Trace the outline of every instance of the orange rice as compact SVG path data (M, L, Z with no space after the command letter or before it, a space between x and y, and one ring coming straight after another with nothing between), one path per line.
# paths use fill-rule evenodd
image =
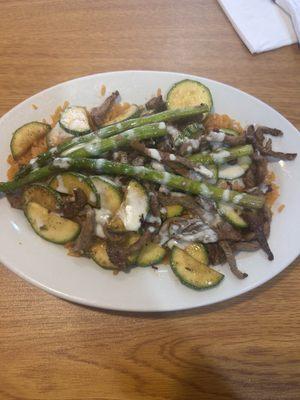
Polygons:
M41 137L38 141L34 143L30 149L22 156L17 160L14 160L11 154L8 156L7 161L10 167L9 168L7 172L7 176L8 180L12 180L17 172L18 172L21 166L28 164L28 163L31 159L36 157L40 154L48 149L48 148L45 137Z
M225 128L229 129L233 129L242 134L243 130L243 129L238 121L232 119L227 115L223 115L217 114L215 113L208 116L204 123L204 125L207 131L212 131L210 130Z

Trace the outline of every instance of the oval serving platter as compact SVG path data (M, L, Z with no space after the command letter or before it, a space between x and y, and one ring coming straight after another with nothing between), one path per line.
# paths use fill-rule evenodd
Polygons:
M74 302L107 309L130 311L169 311L199 307L222 301L242 294L266 282L282 271L298 256L300 247L300 215L298 211L300 200L300 156L295 161L287 163L282 161L272 163L272 168L276 175L281 194L274 206L274 214L269 242L276 259L272 262L268 261L262 251L251 253L242 253L237 256L238 266L249 274L247 278L241 281L230 273L227 266L218 267L226 276L220 285L212 289L203 291L194 291L183 286L168 267L161 266L156 270L149 268L136 268L128 274L121 273L116 276L110 271L103 270L88 259L68 257L64 247L44 241L33 232L22 212L11 208L5 198L1 198L0 217L1 223L0 260L10 269L29 282L55 295ZM229 115L240 122L244 126L253 123L275 127L284 131L284 138L274 138L274 148L283 151L300 152L300 138L297 129L274 109L256 98L230 86L208 79L179 73L151 71L122 71L91 75L66 82L43 91L22 102L2 117L0 121L1 142L0 151L0 181L6 180L7 160L12 132L20 126L33 120L49 119L54 110L66 100L71 104L82 104L89 107L100 104L103 100L100 91L102 85L106 86L106 94L118 89L124 101L141 104L155 94L159 87L164 95L174 83L187 78L198 80L208 86L212 93L215 112ZM280 214L276 211L280 203L286 206ZM34 109L33 104L39 108Z

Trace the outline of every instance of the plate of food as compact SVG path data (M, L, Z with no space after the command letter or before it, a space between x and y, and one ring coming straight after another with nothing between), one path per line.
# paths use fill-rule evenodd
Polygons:
M299 254L300 223L297 210L300 199L300 161L296 154L300 148L300 140L298 130L274 109L256 98L230 86L208 79L179 73L147 71L121 71L88 76L69 81L45 90L22 102L1 118L0 177L1 225L0 260L10 269L29 282L59 297L90 306L125 311L170 311L198 307L219 302L246 292L271 279L289 265Z

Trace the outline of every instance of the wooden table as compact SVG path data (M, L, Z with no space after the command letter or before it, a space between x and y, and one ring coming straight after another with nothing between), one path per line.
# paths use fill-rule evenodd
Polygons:
M299 329L300 305L298 260L279 276L263 286L243 296L218 305L191 311L166 314L129 314L90 309L58 299L26 283L1 265L0 272L0 400L21 399L79 400L84 399L130 400L195 399L214 400L219 399L300 400L300 354ZM250 55L215 1L195 0L106 1L92 0L53 1L39 0L0 0L0 114L2 115L25 98L45 88L69 79L97 72L132 69L173 70L201 75L233 85L254 95L273 106L300 129L300 54L296 45L259 55Z

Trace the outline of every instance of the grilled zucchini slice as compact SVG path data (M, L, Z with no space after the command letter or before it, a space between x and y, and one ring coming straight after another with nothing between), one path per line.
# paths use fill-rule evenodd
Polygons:
M193 289L198 290L206 289L214 287L220 283L223 279L224 275L206 265L201 263L188 254L187 252L175 246L172 250L171 257L171 268L175 274L183 284Z
M122 193L119 187L112 181L107 180L98 176L91 176L91 180L95 187L98 194L99 194L101 203L101 207L110 211L112 215L120 208L122 201Z
M142 267L145 267L153 265L160 263L163 259L166 253L166 251L163 247L158 244L154 243L149 243L143 247L137 258L137 264Z
M93 260L100 266L105 269L114 270L118 270L117 266L116 266L111 262L107 253L107 245L105 240L98 239L91 247L90 250L90 255Z
M201 243L191 243L184 249L189 255L201 263L205 265L208 265L209 263L208 255L206 250L203 244Z
M39 204L45 208L50 211L55 211L59 209L62 203L62 200L60 194L52 188L44 184L40 183L36 183L31 185L23 192L23 205L26 206L30 202L34 202Z
M120 269L112 263L109 258L107 251L107 244L105 240L101 239L97 239L97 241L91 246L90 251L90 255L93 260L100 266L105 269L116 270ZM141 236L135 233L132 233L128 238L126 245L127 247L135 243L139 238ZM134 254L129 255L127 265L131 266L135 264L138 256L138 252L132 253Z
M51 130L51 126L48 124L35 121L26 124L17 129L13 134L12 139L10 145L12 156L16 160L26 153L32 146L35 142L43 137Z
M89 177L79 173L71 172L67 172L54 176L50 182L50 186L55 190L61 193L66 194L73 194L74 189L80 189L86 194L87 198L89 204L95 207L100 207L100 199L96 189L93 183Z
M167 109L176 109L188 107L198 106L202 104L206 104L210 112L213 105L212 96L210 90L206 86L199 82L191 79L186 79L174 84L170 90L167 95Z
M89 119L87 111L84 107L78 106L70 106L65 109L61 114L59 122L60 126L67 132L75 136L79 136L84 135L92 131L89 123Z
M217 209L220 215L226 219L229 223L238 228L247 228L248 226L247 222L238 214L237 209L236 209L232 206L228 204L220 202L217 206Z
M50 211L46 208L35 202L27 203L24 211L27 218L33 229L39 236L48 241L53 243L60 244L64 244L74 240L79 235L80 231L80 225L77 223L68 219L62 217Z
M133 118L138 117L140 114L140 109L136 104L132 104L122 113L116 117L108 121L104 124L102 125L105 126L114 124Z
M129 234L129 236L127 240L126 247L128 247L132 245L138 241L140 237L141 236L137 233L133 232ZM136 264L139 253L137 250L129 255L127 263L128 266L131 266Z

